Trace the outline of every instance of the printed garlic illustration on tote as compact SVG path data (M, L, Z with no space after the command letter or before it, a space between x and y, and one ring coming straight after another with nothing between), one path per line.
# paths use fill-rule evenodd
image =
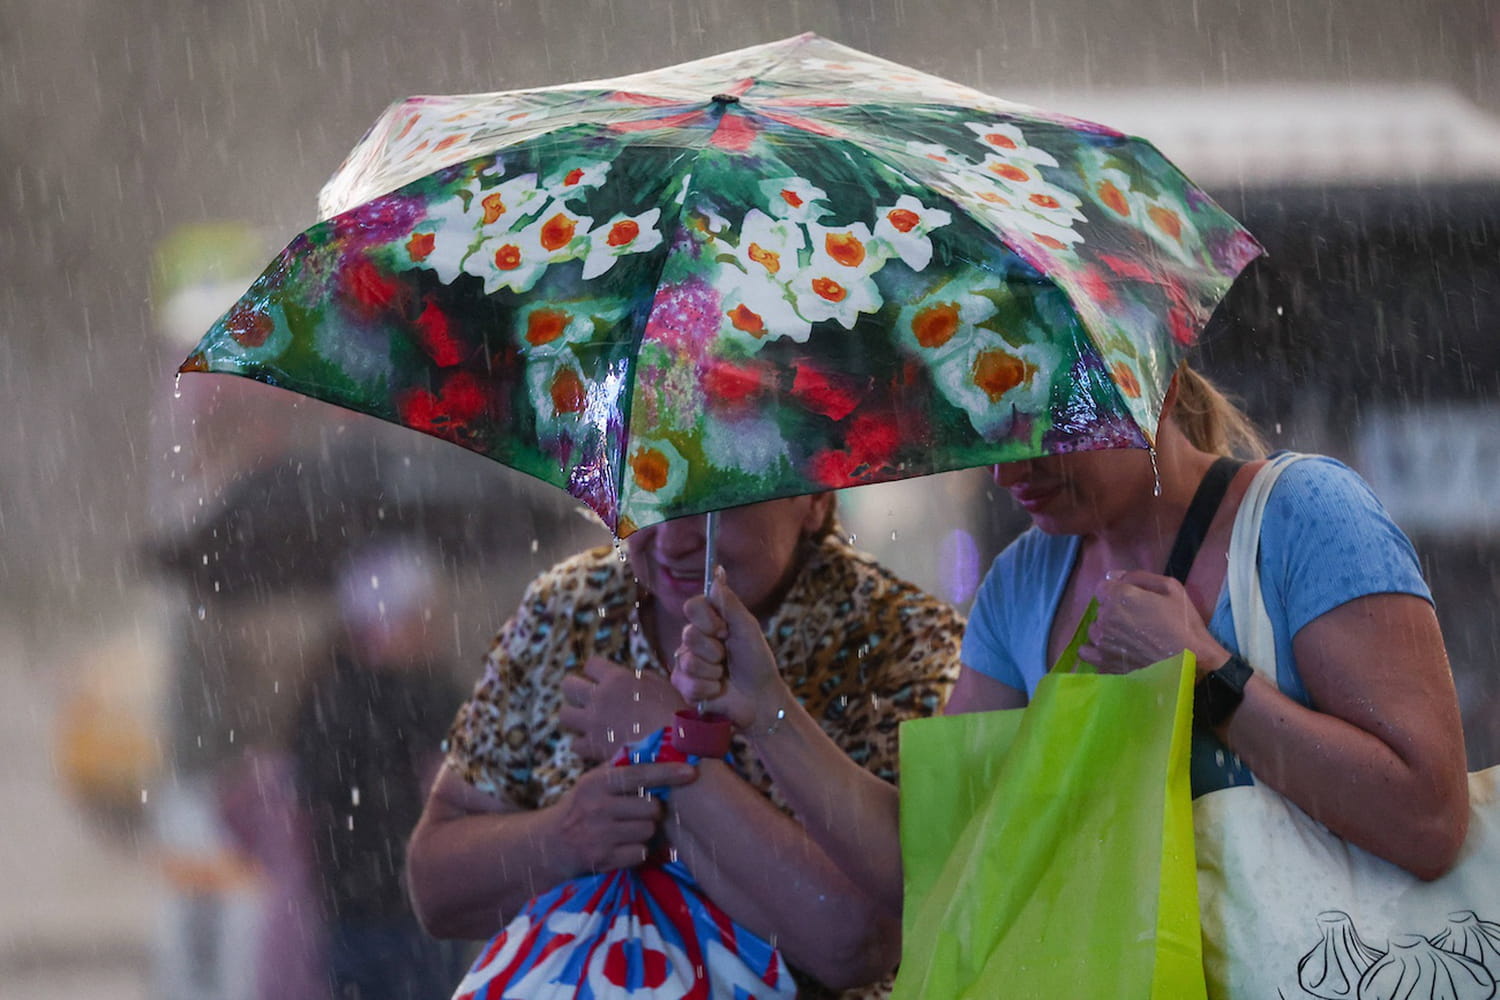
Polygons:
M1495 979L1484 966L1461 955L1445 951L1419 935L1399 935L1392 938L1389 952L1367 970L1359 984L1358 1000L1489 1000L1495 993Z
M1362 941L1350 917L1345 912L1333 910L1320 913L1318 923L1323 936L1321 942L1305 955L1298 964L1298 983L1309 993L1323 1000L1355 1000L1360 981L1366 971L1382 957L1381 952Z
M1447 927L1430 938L1415 934L1392 935L1385 953L1363 942L1349 914L1333 909L1318 915L1320 940L1297 964L1297 982L1306 995L1323 1000L1491 1000L1497 993L1496 973L1500 971L1500 924L1479 919L1473 911L1450 912Z
M1432 943L1438 947L1478 962L1494 973L1500 973L1500 923L1479 920L1473 911L1460 911L1449 914L1449 927L1431 939Z

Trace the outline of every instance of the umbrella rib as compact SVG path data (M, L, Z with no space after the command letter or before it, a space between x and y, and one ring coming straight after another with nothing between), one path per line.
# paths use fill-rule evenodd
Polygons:
M639 366L633 362L628 368L628 378L621 394L621 445L613 470L613 481L622 486L626 481L633 409L634 390ZM680 194L676 215L672 220L672 239L668 240L652 285L654 289L660 289L662 276L673 254L673 247L682 229L682 216L688 202L688 190L696 173L697 161L710 145L712 130L704 130L704 138L693 153L687 180ZM656 307L656 295L653 293L651 306L632 333L629 357L638 359L642 342ZM609 527L618 535L621 496L616 495L615 523ZM667 229L664 218L663 231Z

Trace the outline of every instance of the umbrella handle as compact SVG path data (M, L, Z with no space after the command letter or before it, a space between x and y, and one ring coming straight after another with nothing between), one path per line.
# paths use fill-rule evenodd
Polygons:
M700 700L693 710L680 711L676 713L673 735L674 746L685 753L702 757L722 757L728 752L732 733L732 723L724 716L706 712L706 703ZM711 589L716 561L718 522L718 511L708 511L705 527L705 562L704 585L706 596Z

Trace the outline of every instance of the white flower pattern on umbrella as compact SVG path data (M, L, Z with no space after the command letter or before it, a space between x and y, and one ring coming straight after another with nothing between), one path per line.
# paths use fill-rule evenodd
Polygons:
M582 425L588 408L591 383L586 377L578 361L571 352L555 352L533 358L527 365L526 378L537 420L538 431L547 440L555 441L563 433L576 433Z
M803 316L814 323L834 319L847 329L852 329L860 313L874 313L884 302L872 277L884 259L869 252L870 234L864 222L844 227L824 227L812 223L808 227L811 256L807 264L790 282Z
M587 282L606 273L622 255L649 252L662 243L663 238L656 225L661 213L660 208L653 208L645 212L633 216L620 213L588 234L589 244L581 277Z
M1057 159L1045 150L1030 144L1019 126L1006 122L966 122L965 127L974 132L980 142L994 150L995 154L1011 162L1039 164L1054 167L1058 166Z
M932 255L932 243L928 233L951 223L951 214L941 209L927 207L913 195L902 194L893 205L878 208L872 236L889 247L912 271L921 272L930 263Z
M504 287L519 293L529 291L551 264L575 258L585 252L589 245L586 233L593 220L570 210L555 200L542 209L536 220L520 231L485 238L476 251L464 260L464 270L482 279L488 295Z
M609 161L574 161L548 176L543 186L551 196L564 200L570 200L587 195L589 191L603 185L610 168Z
M976 325L985 321L998 311L992 298L977 293L978 283L989 277L980 275L975 283L954 281L903 307L896 323L896 330L903 344L914 354L930 365L937 365L956 352L961 351L976 336Z
M674 501L686 486L688 463L679 450L670 440L643 438L631 441L626 459L628 471L621 488L622 495L630 497L631 506L639 511L654 513Z
M828 214L831 210L824 202L828 195L825 191L803 178L794 176L767 180L760 183L759 187L767 205L768 211L774 216L802 223L814 221Z
M1050 344L1029 343L1017 346L988 331L980 330L957 350L936 364L935 374L946 396L966 411L976 431L990 441L1012 432L1017 414L1034 413L1050 392L1050 381L1061 355L1058 348Z

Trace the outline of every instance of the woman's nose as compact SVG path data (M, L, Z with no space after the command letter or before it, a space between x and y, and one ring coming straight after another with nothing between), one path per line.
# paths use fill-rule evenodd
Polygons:
M657 526L657 545L662 552L671 555L680 555L701 550L704 544L706 516L696 515L669 520Z

